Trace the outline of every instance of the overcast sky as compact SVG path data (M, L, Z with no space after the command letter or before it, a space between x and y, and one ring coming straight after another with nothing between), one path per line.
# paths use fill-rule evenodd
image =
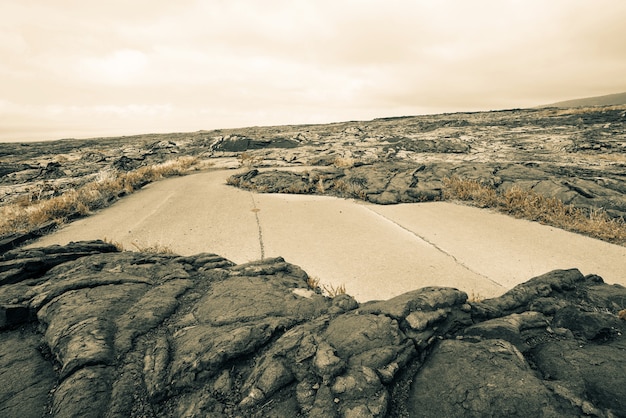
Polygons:
M86 137L281 124L316 123L430 113L529 107L561 100L626 91L626 1L620 0L109 0L0 0L0 141Z

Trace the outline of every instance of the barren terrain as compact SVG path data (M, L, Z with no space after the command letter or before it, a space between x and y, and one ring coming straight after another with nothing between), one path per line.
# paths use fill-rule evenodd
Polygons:
M538 275L489 300L452 287L432 286L412 290L391 298L361 303L337 288L329 289L288 260L260 253L260 261L242 262L211 253L181 254L151 242L130 252L111 242L89 241L33 248L19 246L76 219L86 217L165 176L228 169L230 190L241 194L274 192L347 197L380 205L458 199L550 224L558 218L576 229L581 216L598 227L584 232L622 245L626 198L626 105L597 108L533 109L404 117L321 125L266 127L115 138L0 145L0 380L9 383L0 387L0 417L82 416L180 417L431 417L626 416L626 357L626 288L572 267ZM375 212L400 222L403 206L378 206ZM244 211L258 225L259 206ZM485 265L490 257L482 251L474 262ZM384 275L381 286L395 276Z
M233 166L237 157L240 165L273 167L305 165L326 166L335 169L354 169L351 183L363 186L364 198L375 203L389 203L435 199L439 197L443 178L456 176L467 179L475 179L503 190L516 186L560 199L564 203L583 208L604 208L613 218L626 215L626 105L594 108L559 109L555 108L417 116L331 124L249 128L86 140L68 140L21 144L6 143L0 146L0 206L15 203L25 204L60 194L67 190L107 176L112 172L132 170L182 156L193 156L216 166ZM370 182L361 174L377 172ZM402 183L401 176L410 176L408 186ZM291 192L299 192L296 184Z

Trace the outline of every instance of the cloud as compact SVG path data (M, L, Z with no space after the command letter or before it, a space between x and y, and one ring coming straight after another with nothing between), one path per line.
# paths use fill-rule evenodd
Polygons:
M88 2L73 0L38 1L34 0L5 0L0 6L0 97L22 117L30 111L30 123L93 127L93 131L110 126L130 129L201 129L258 124L318 122L424 112L489 109L535 105L565 98L625 91L626 52L626 3L621 0L523 0L388 0L266 0L182 0L178 2L155 0ZM7 105L0 107L0 117L9 121Z
M97 83L126 84L139 82L147 69L148 59L145 53L135 50L125 49L119 49L102 57L89 57L81 58L78 70L80 76L89 81Z

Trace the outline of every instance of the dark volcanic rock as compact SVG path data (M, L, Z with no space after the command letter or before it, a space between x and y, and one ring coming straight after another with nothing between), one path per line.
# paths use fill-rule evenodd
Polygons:
M455 416L626 416L625 311L626 289L574 269L555 271L532 279L497 298L469 303L465 292L448 288L422 288L386 301L361 304L345 294L329 299L307 287L307 273L277 257L237 266L213 253L188 257L122 252L101 241L16 251L13 247L54 226L0 240L0 348L0 417L60 416L365 417ZM262 192L331 194L385 204L442 199L444 178L455 176L487 183L500 192L516 187L553 197L579 208L604 208L614 217L626 216L626 108L600 108L583 110L537 109L392 118L321 125L248 128L188 133L3 145L0 150L0 204L45 199L117 171L126 171L185 155L218 158L243 165L320 165L306 172L251 170L232 177L229 183Z
M250 150L256 150L270 148L293 148L301 144L299 141L290 139L282 138L260 139L256 139L238 135L229 135L227 136L218 138L211 146L212 151L239 152Z
M347 169L330 168L318 169L303 173L297 173L278 170L270 171L264 171L252 170L245 173L233 175L228 183L244 188L266 193L328 194L341 197L357 198L379 204L409 203L438 200L442 199L442 179L434 177L431 171L423 165L418 167L404 163L376 163L369 165L363 165Z
M497 339L489 339L482 341L444 340L438 345L412 383L411 392L407 407L411 417L481 417L490 416L507 417L574 416L580 413L576 408L559 399L536 375L522 354L508 341Z
M0 178L12 173L27 170L35 168L27 164L16 163L0 163Z
M626 219L626 196L623 190L618 190L616 183L618 180L602 182L583 172L571 173L564 179L557 168L549 166L537 168L532 165L512 163L505 164L454 162L436 162L416 165L400 161L387 162L378 162L341 169L333 168L314 169L304 173L290 173L278 170L261 172L257 169L231 176L229 183L236 186L261 192L277 193L328 194L341 197L356 198L379 204L409 203L438 200L443 198L444 179L454 177L473 180L493 186L499 193L515 187L525 190L530 190L548 197L554 197L569 205L583 209L602 208L614 217Z
M136 159L132 159L124 155L112 162L112 167L120 171L129 171L134 169L138 167L141 163L141 161Z
M227 417L252 416L370 417L443 416L626 416L624 319L618 319L626 298L626 288L604 284L598 276L583 276L576 270L557 271L532 279L498 298L469 304L465 292L449 288L425 287L388 300L361 304L345 294L329 299L307 287L307 273L277 257L238 266L212 253L188 257L115 251L110 245L98 241L5 253L0 261L13 276L0 286L1 345L0 377L11 384L0 387L0 414L4 417L73 416L204 416Z
M503 111L428 115L346 122L321 125L275 126L164 134L154 134L91 140L67 140L22 144L3 144L0 148L0 206L56 196L115 171L126 171L163 162L176 156L196 156L203 160L226 158L215 165L232 167L237 156L242 166L326 166L323 170L313 171L306 181L293 177L293 184L286 184L288 178L264 174L257 190L296 193L321 193L362 199L382 204L436 200L441 198L443 178L455 176L477 180L496 187L500 193L514 187L528 189L585 210L602 208L613 217L626 218L626 105L580 109L516 109Z

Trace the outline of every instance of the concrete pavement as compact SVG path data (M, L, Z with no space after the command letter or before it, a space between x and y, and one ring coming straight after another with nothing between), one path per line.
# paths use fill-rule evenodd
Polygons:
M579 268L584 274L597 273L608 282L626 285L626 248L484 210L445 202L384 206L328 197L296 195L257 194L227 186L224 181L233 171L220 170L201 173L154 183L93 216L77 221L38 241L33 246L59 244L86 239L107 239L119 242L129 249L157 244L164 245L183 255L212 252L239 263L280 255L287 261L300 266L323 283L335 286L344 284L348 292L360 301L388 298L424 286L450 286L485 297L497 296L519 283L556 268Z

